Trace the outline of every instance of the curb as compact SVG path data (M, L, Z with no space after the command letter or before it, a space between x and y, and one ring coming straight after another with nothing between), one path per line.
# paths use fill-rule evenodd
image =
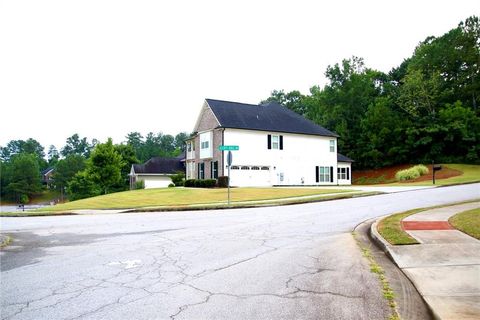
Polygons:
M420 293L415 283L408 276L403 270L397 263L392 254L390 248L393 246L389 243L378 233L377 228L378 222L389 215L378 218L371 226L370 231L370 235L372 239L385 253L388 257L399 269L412 284L415 288L429 310L434 319L442 320L437 313L431 306L427 301L424 296Z
M385 240L379 233L377 230L377 226L379 221L384 218L388 216L389 215L378 218L374 223L373 222L370 228L370 236L374 243L380 248L381 248L388 257L397 267L401 270L393 256L391 251L390 248L392 245Z

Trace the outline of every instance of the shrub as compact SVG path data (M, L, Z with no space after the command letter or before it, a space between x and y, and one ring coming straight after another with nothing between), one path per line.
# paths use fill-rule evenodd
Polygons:
M412 168L415 169L419 172L420 175L424 175L429 173L429 169L424 165L417 165Z
M221 176L218 178L217 185L220 188L227 188L228 186L228 176Z
M403 170L398 171L395 176L396 180L399 181L413 180L416 179L422 175L426 175L429 171L427 167L423 165L417 165L410 168Z
M87 171L80 171L74 176L67 186L67 190L68 198L72 201L90 197L96 196L101 194L101 189L95 183L91 178Z
M184 186L187 187L195 187L195 181L197 180L193 179L188 179L184 182Z
M207 188L214 188L216 185L217 181L214 179L205 179L207 180L203 180L204 182L204 186L202 187Z
M29 201L29 197L25 194L21 194L19 198L19 203L22 204L27 204Z
M182 172L180 171L175 174L171 176L171 179L174 185L177 186L184 186L185 180L185 174Z
M173 183L171 183L167 186L170 188L175 187L175 184Z
M135 184L134 188L137 189L145 189L145 184L144 180L138 180L140 181L136 181Z
M410 168L409 169L401 170L396 173L395 177L397 181L400 181L413 180L419 177L421 177L420 176L419 172L416 169Z
M185 181L185 187L208 188L212 188L216 186L216 180L214 179L189 179Z

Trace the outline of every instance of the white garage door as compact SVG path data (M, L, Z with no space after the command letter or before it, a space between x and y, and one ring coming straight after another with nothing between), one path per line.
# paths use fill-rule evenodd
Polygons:
M266 166L255 166L237 165L232 167L230 171L231 179L231 185L234 186L243 187L266 186L270 186L272 185L270 173L270 167Z
M170 177L168 176L143 176L138 178L145 181L145 189L157 188L161 188L168 187L168 185L172 182Z

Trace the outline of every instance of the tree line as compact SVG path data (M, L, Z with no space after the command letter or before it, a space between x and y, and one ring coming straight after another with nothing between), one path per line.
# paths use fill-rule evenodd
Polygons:
M480 163L480 120L478 96L480 92L480 31L479 18L473 15L440 37L428 37L416 47L412 56L407 58L398 66L385 73L366 67L363 58L353 57L328 67L325 73L328 82L324 87L313 86L306 96L297 91L285 92L281 90L274 90L269 98L261 102L275 101L340 135L338 146L340 151L353 159L357 168L373 168L405 163L429 163L433 161L448 163Z
M111 138L102 143L95 139L89 140L76 134L66 139L66 143L60 151L53 145L49 146L47 154L45 149L39 142L32 138L25 140L12 140L4 147L0 147L0 194L2 199L22 203L26 203L34 196L42 192L47 186L42 184L41 172L48 168L54 168L53 181L50 187L66 195L70 200L74 200L102 194L127 190L129 186L129 180L128 176L132 163L142 163L154 156L171 157L177 156L184 151L184 141L188 135L185 131L174 136L160 133L149 133L144 137L138 132L132 132L126 135L126 142L119 144L113 144Z

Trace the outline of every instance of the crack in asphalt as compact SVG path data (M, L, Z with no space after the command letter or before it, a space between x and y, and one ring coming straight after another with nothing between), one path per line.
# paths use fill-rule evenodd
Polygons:
M317 274L322 272L335 271L334 269L304 266L298 266L311 270L295 274L286 280L285 287L289 291L283 294L268 292L245 294L235 294L227 292L212 292L193 285L189 282L248 262L282 249L291 244L292 237L288 237L287 245L281 246L274 246L267 244L283 237L269 237L265 234L260 238L246 238L251 241L260 241L259 246L266 249L254 255L217 268L203 270L193 274L186 273L190 265L182 260L182 256L175 257L173 253L169 252L168 244L173 246L178 244L178 240L174 240L162 235L154 235L163 241L163 246L155 247L158 251L145 250L151 261L127 270L122 264L116 265L103 264L104 268L119 269L115 272L111 273L109 277L99 277L92 276L71 282L65 282L53 289L47 288L51 293L40 298L31 300L24 304L7 304L6 307L19 306L19 310L4 319L12 319L26 311L35 311L45 308L54 308L89 293L105 288L117 287L128 289L125 293L117 296L115 300L68 319L75 320L94 315L101 312L109 307L119 304L130 304L156 294L168 295L168 290L183 285L199 292L205 296L198 302L188 303L178 306L177 311L169 316L171 320L175 319L189 308L208 303L213 296L226 296L239 299L247 299L257 297L268 296L286 299L304 299L310 295L331 295L350 299L363 297L328 291L320 291L310 290L290 284L298 277ZM304 241L311 240L312 235L302 235L296 239L296 245ZM167 285L164 291L154 291L155 286L161 284ZM180 277L175 281L168 281L167 273ZM134 285L148 276L147 284L142 286ZM308 257L318 263L320 258L309 255ZM128 297L139 293L145 293L129 300ZM52 300L52 303L41 305L42 301ZM165 266L168 270L162 270ZM37 304L41 306L32 306Z
M292 275L285 280L285 286L286 292L279 293L273 292L264 292L244 294L235 294L230 292L210 291L195 285L191 282L240 265L268 255L280 250L312 250L316 247L310 244L320 237L333 236L339 232L306 232L302 234L288 233L274 235L268 230L274 226L270 222L261 233L257 232L259 226L246 228L237 233L250 236L238 236L233 239L230 235L206 233L196 238L182 239L174 239L163 233L150 234L158 241L151 242L155 246L142 246L143 253L147 258L140 265L128 268L120 261L114 263L106 262L102 264L103 268L109 270L109 276L105 277L88 276L76 281L66 282L52 290L49 295L22 304L18 311L4 319L13 319L23 313L35 311L45 308L55 308L75 301L83 296L87 296L98 290L112 288L121 288L126 290L112 300L93 309L68 318L74 320L94 316L116 305L127 305L153 296L158 294L168 296L171 290L183 286L190 288L200 295L193 298L193 302L178 305L175 311L168 316L172 320L176 319L189 309L198 306L208 304L213 296L223 296L239 299L248 299L260 297L274 297L282 299L306 299L312 296L323 296L328 295L345 299L362 299L362 296L350 295L329 290L311 290L294 283L297 278L312 276L326 272L335 272L335 269L323 267L319 257L307 254L306 258L311 259L315 266L308 266L297 262L296 266L307 270ZM256 251L263 250L253 255L215 268L208 268L194 272L190 272L191 267L195 267L194 261L185 260L185 253L194 254L205 247L201 240L206 237L218 241L240 241L244 240L255 245ZM33 303L40 304L50 298L54 303L32 308ZM180 252L175 252L175 247L180 246L191 248ZM282 245L271 245L278 241ZM98 253L99 258L103 258L103 254ZM140 232L132 234L146 234ZM19 304L6 305L8 307Z

